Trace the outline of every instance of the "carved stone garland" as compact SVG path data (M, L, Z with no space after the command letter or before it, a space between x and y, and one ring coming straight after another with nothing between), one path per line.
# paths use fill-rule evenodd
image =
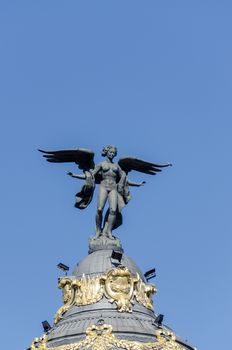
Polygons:
M107 273L100 276L92 277L83 275L81 279L72 279L65 277L59 280L58 287L63 289L63 301L64 305L58 310L54 318L55 325L62 317L64 313L68 310L71 305L89 305L98 302L104 295L111 303L115 302L119 312L132 312L132 306L134 303L134 298L139 303L152 310L153 308L152 295L157 291L155 286L150 284L145 284L138 275L134 276L131 273L125 266L120 266L111 270Z

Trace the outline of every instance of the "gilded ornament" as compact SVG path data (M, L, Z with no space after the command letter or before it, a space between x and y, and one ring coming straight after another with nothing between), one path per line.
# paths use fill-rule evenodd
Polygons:
M139 303L143 305L147 308L151 310L153 310L153 306L152 295L157 292L157 290L155 286L150 284L145 284L139 277L138 280L135 286L135 289L134 294L136 299Z
M47 337L45 336L35 339L30 348L30 350L81 350L85 349L98 350L109 350L115 347L121 348L127 350L184 350L184 347L177 343L175 333L161 329L156 331L154 342L145 343L120 339L113 334L113 330L111 325L103 324L98 324L90 326L86 330L86 338L83 340L77 343L63 345L56 347L47 347Z
M138 280L139 276L133 277L127 268L123 266L120 266L110 271L104 276L102 278L105 282L105 294L111 303L115 302L117 306L119 312L132 312L132 304L134 304L133 298L134 296L134 288L135 284Z
M54 318L54 324L55 324L61 319L63 315L69 308L73 303L74 297L74 290L73 285L72 287L73 282L70 278L66 277L61 279L60 278L58 285L59 288L62 288L63 292L63 301L64 305L61 307L59 309L55 315Z
M164 349L167 350L182 350L185 348L179 344L176 340L176 336L175 333L169 330L163 329L158 329L157 331L156 329L155 335L159 343L164 343Z
M100 277L92 277L83 275L81 279L74 282L77 287L76 289L75 302L76 305L86 305L95 303L99 301L103 296L104 291L103 288Z
M44 335L38 338L35 338L32 343L29 349L30 350L46 350L47 348L47 336L45 333Z
M132 306L134 303L134 298L139 303L149 309L153 310L152 294L156 293L156 287L152 285L144 283L137 273L135 276L124 266L120 266L111 270L106 274L99 276L92 277L84 275L79 279L73 279L66 277L60 279L59 282L58 287L63 290L63 301L64 305L58 310L54 318L54 322L55 324L61 320L65 312L73 305L81 306L82 305L87 305L95 303L101 300L104 295L111 303L115 302L119 312L132 312Z

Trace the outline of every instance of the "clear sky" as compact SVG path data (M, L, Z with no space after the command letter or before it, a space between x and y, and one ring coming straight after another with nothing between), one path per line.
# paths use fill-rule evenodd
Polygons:
M231 137L232 49L232 5L231 1L150 0L142 1L77 0L21 1L3 0L0 5L0 54L1 176L1 269L2 273L1 304L1 347L5 350L26 350L33 338L42 334L41 321L46 319L51 323L54 314L61 305L61 293L57 287L57 279L60 274L55 265L61 261L72 267L87 254L87 240L94 232L94 217L96 198L86 211L79 211L73 207L75 193L80 189L81 181L66 177L66 171L76 171L74 164L52 165L45 162L36 148L51 149L85 147L95 151L97 162L101 161L100 151L105 144L116 144L119 156L129 155L155 162L172 162L174 166L155 177L132 173L130 179L148 181L144 187L132 189L133 198L124 211L124 224L115 234L121 238L126 254L134 258L144 272L155 266L157 270L156 284L158 292L154 299L156 312L165 314L165 323L171 327L182 337L201 350L228 349L231 319L231 244L231 211L232 185Z

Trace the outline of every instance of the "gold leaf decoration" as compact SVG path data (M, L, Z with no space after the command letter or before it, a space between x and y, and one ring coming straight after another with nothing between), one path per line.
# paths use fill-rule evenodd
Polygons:
M59 309L55 315L54 320L54 324L55 324L61 319L63 315L69 308L73 303L74 299L74 295L75 291L72 285L73 281L69 278L66 277L59 280L58 287L63 289L63 301L64 305L60 308Z
M139 278L135 286L135 290L134 294L136 299L139 303L143 305L147 308L152 310L153 308L153 306L152 295L157 292L157 290L155 286L150 284L146 284Z
M73 305L79 306L93 304L101 300L104 295L111 303L115 302L119 312L132 312L132 306L135 300L147 308L153 310L152 294L156 293L156 289L153 285L144 283L138 275L132 275L126 266L120 266L111 270L107 273L99 276L92 277L84 275L79 279L73 279L66 277L60 279L59 282L58 287L63 289L63 301L64 305L58 310L54 318L54 322L55 324L61 320L65 312Z
M31 345L30 350L82 350L86 349L97 350L109 350L115 347L121 348L127 350L184 350L184 347L177 343L176 340L175 334L172 332L161 330L157 331L154 338L154 342L145 343L141 342L125 340L117 338L112 332L113 330L111 325L103 324L96 324L98 325L93 325L87 328L86 333L85 339L77 343L63 345L55 347L47 347L47 337L36 338Z
M109 302L115 302L117 306L119 312L132 312L132 308L134 292L134 286L138 279L137 277L133 277L129 270L125 266L121 266L109 271L106 275L101 278L105 280L105 294L108 299L109 297Z
M95 303L99 301L103 296L103 287L100 280L100 277L96 277L90 278L92 277L83 275L81 279L76 282L73 282L77 284L77 289L75 297L75 304L78 305L86 305Z

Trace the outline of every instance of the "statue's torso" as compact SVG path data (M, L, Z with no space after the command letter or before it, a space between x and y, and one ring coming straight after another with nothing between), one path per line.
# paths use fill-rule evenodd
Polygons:
M117 189L117 182L119 175L119 165L114 163L110 163L110 162L105 161L101 163L101 172L102 178L101 185L103 185L106 189L110 191L114 189Z

